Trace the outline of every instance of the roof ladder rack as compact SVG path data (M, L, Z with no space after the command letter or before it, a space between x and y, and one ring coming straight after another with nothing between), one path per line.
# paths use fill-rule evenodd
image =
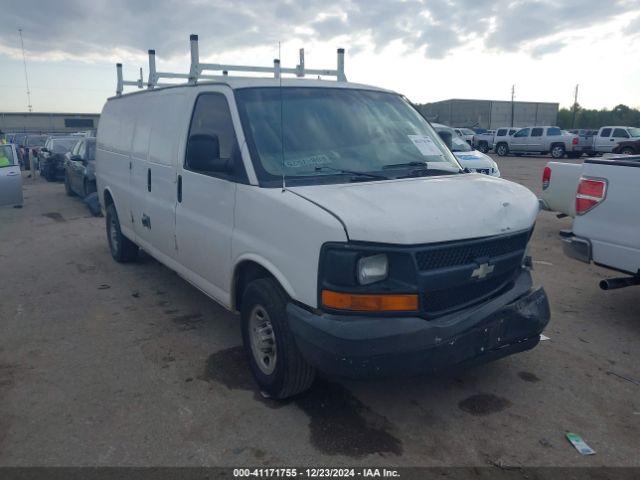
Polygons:
M343 82L347 81L344 71L344 48L337 49L337 62L336 69L306 69L304 58L304 49L299 50L299 64L294 68L285 68L281 66L279 59L274 59L272 67L201 63L199 59L199 52L198 35L191 34L190 39L190 45L191 61L189 73L162 72L156 71L155 49L148 50L149 62L149 72L146 84L143 82L142 67L140 71L140 78L134 81L123 80L121 63L117 63L117 84L116 95L121 96L124 86L136 86L140 89L144 88L151 89L168 86L176 85L171 83L159 83L160 78L171 79L185 79L189 85L196 85L199 80L219 80L220 75L206 74L202 72L220 72L225 78L231 72L272 73L277 80L284 74L291 74L301 78L307 75L329 76L336 77L336 81Z

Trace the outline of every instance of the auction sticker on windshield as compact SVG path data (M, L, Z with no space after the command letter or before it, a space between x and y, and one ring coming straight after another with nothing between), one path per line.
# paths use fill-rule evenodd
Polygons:
M413 143L423 156L441 156L443 155L441 151L429 136L425 135L408 135L408 137Z

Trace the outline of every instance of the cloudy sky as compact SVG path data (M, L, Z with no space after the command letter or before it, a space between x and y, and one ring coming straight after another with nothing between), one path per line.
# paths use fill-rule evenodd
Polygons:
M640 108L640 0L272 0L226 1L204 0L3 0L0 46L0 111L25 111L27 103L25 81L17 28L22 28L34 111L100 112L105 98L115 93L115 62L125 63L125 77L137 77L137 67L147 67L146 49L157 49L158 70L188 71L188 34L199 33L201 61L270 65L281 41L282 66L296 66L298 48L305 47L307 68L334 67L336 47L346 48L346 72L349 80L389 88L401 92L417 103L454 98L509 99L511 84L516 84L516 100L559 102L563 106L570 106L575 85L580 84L579 103L588 108L613 107L620 102Z

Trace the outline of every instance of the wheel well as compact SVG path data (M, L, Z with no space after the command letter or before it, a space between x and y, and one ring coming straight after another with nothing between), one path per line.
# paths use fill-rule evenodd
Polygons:
M566 149L566 147L564 143L560 142L555 142L550 145L550 147L551 149L555 147L556 146L560 146Z
M109 205L114 204L114 203L113 199L109 191L107 190L105 190L104 195L104 204L105 210Z
M242 262L236 267L234 275L232 295L233 304L232 309L239 312L241 308L242 297L246 287L251 282L260 278L276 278L265 268L256 262L249 260L247 260Z
M505 142L503 141L496 143L496 148L497 148L502 145L506 146L507 148L508 146L509 145Z

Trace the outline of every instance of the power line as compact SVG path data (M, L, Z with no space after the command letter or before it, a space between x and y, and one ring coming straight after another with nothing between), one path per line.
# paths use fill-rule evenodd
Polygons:
M22 34L22 29L18 28L19 35L21 46L23 61L24 71L25 75L26 89L28 104L28 111L32 113L32 106L31 101L29 84L27 68L25 52Z

